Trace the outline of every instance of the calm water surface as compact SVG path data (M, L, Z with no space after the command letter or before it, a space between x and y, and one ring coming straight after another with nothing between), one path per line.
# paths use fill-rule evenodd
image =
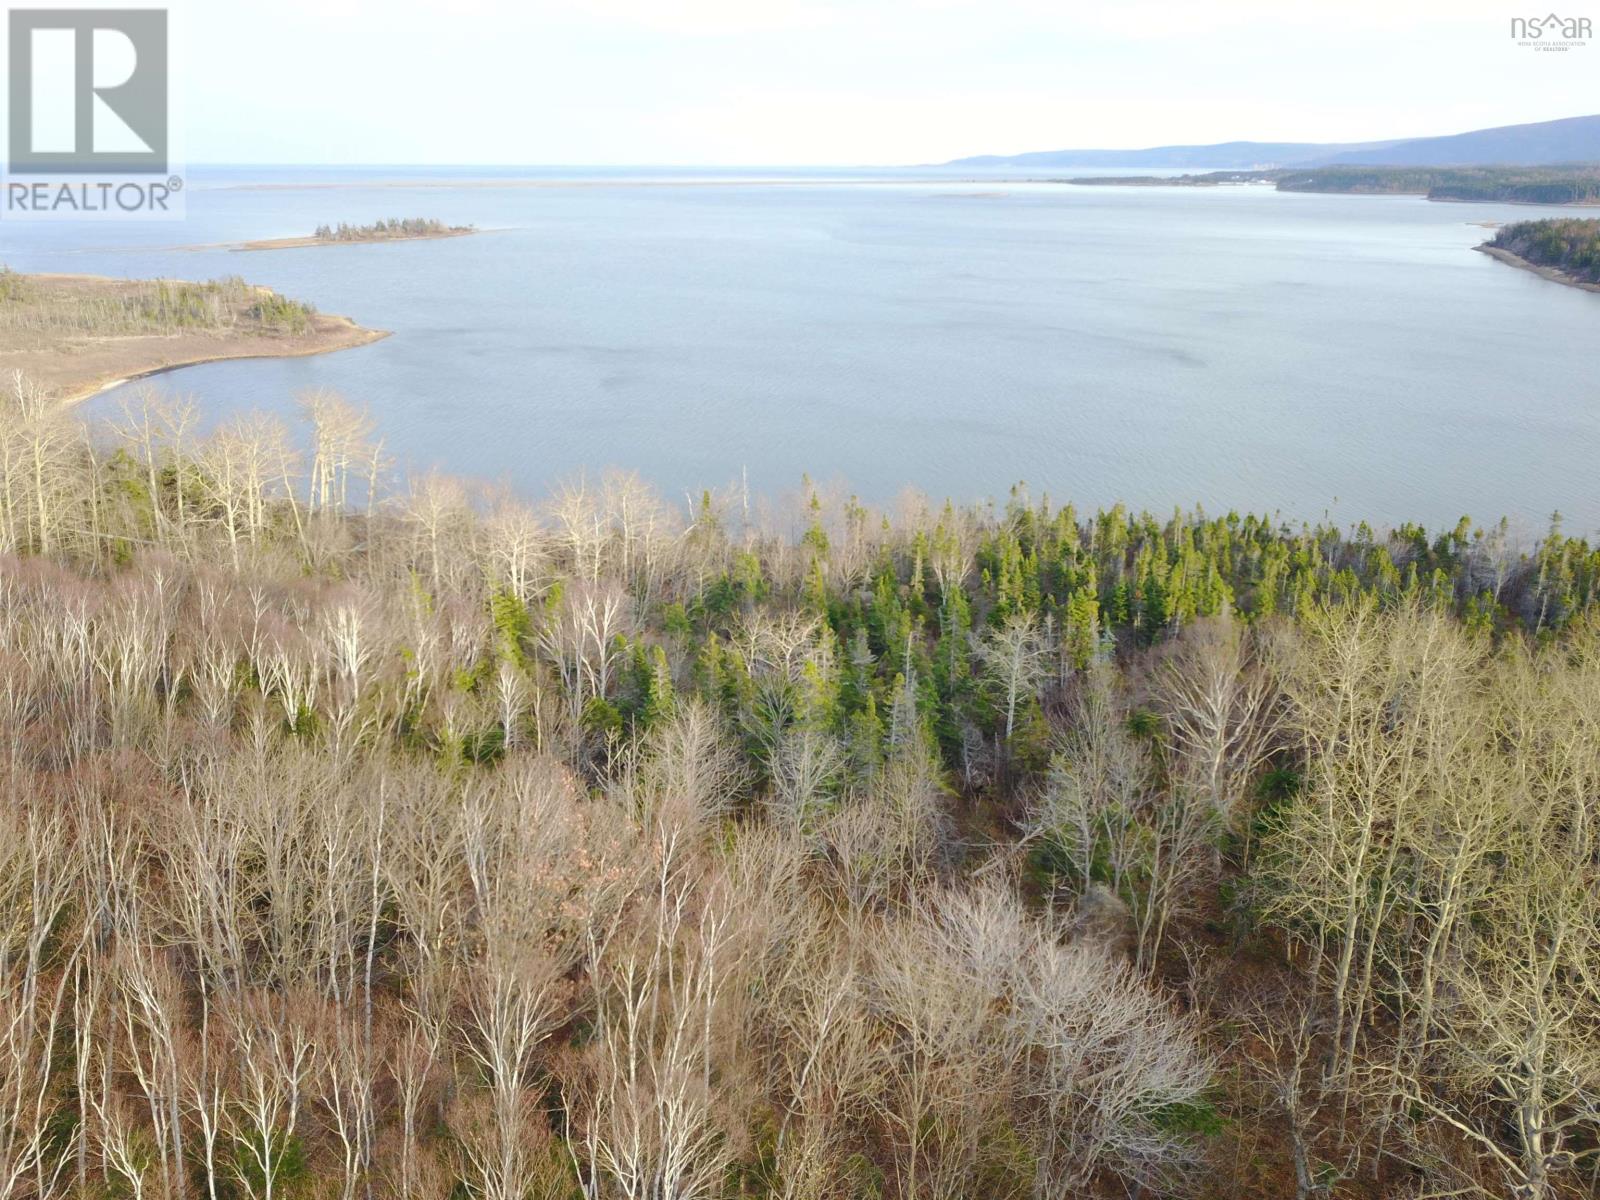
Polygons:
M1016 481L1082 505L1274 509L1291 518L1441 523L1506 516L1532 534L1559 508L1573 533L1600 529L1600 376L1595 359L1600 296L1553 284L1473 252L1489 223L1563 211L1379 197L1295 196L1257 187L1116 189L982 180L864 182L842 173L767 172L801 181L778 187L704 172L682 186L604 176L596 187L467 186L488 171L432 172L421 189L382 186L412 171L321 172L278 168L195 171L184 224L11 226L0 231L0 258L17 269L199 278L235 273L395 335L372 346L318 358L209 364L162 377L161 386L193 394L212 415L250 407L290 411L297 392L328 387L371 409L399 465L504 480L532 494L585 469L632 467L674 495L746 476L751 487L776 495L811 477L844 480L865 499L886 502L908 485L960 500L1002 495ZM306 233L318 223L425 214L487 230L474 238L243 254L183 245ZM515 173L519 181L563 178L548 171ZM342 186L239 186L262 181Z

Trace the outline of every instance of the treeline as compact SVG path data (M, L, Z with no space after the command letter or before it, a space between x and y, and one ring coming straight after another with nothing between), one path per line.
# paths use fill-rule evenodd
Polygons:
M712 492L681 512L626 474L566 486L542 507L432 474L394 489L369 421L329 395L307 397L303 438L268 417L239 416L202 438L193 407L147 395L93 438L18 381L0 419L0 1196L641 1198L1517 1195L1547 1200L1593 1194L1600 1160L1600 632L1594 607L1598 551L1556 529L1524 550L1500 527L1346 532L1240 516L1081 514L1018 491L998 509L906 502L891 516L814 488L773 512Z
M1552 219L1511 224L1500 229L1487 245L1507 251L1533 264L1557 269L1585 282L1600 283L1600 220L1568 219Z
M0 335L14 342L51 341L79 336L109 337L228 331L238 328L241 322L270 331L298 334L309 328L315 307L282 296L233 277L198 283L169 280L83 280L30 277L0 266Z
M1433 200L1562 204L1600 204L1600 168L1580 166L1544 168L1494 167L1424 168L1412 167L1327 167L1272 172L1278 190L1289 191L1382 194L1423 194Z
M335 226L324 224L318 226L314 234L317 239L328 241L367 241L406 238L436 237L469 232L472 226L450 226L435 218L389 218L365 225L352 225L341 222Z

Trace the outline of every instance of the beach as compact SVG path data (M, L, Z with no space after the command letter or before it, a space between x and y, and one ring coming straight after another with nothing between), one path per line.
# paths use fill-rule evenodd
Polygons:
M1560 269L1533 263L1522 257L1504 249L1485 244L1474 248L1506 264L1532 272L1548 280L1592 292L1600 292L1600 285L1576 278Z

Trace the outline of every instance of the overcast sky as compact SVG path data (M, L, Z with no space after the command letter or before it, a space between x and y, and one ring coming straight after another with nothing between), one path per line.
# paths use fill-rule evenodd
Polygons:
M876 164L929 162L977 153L1231 140L1354 140L1427 135L1600 111L1600 40L1568 54L1536 53L1513 43L1510 17L1533 6L1468 0L1094 0L574 0L271 0L185 0L183 113L190 162ZM1561 1L1560 12L1600 18L1600 0Z

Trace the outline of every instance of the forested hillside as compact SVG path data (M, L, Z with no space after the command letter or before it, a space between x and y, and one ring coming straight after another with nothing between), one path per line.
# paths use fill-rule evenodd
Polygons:
M1559 531L1519 548L1502 525L1435 531L1301 528L1251 516L1077 511L1018 490L1003 507L964 509L912 499L884 514L814 487L775 510L717 493L674 508L627 474L569 484L539 503L432 475L394 486L369 422L330 396L308 397L304 434L249 416L202 437L188 405L148 396L96 437L18 380L0 417L0 1197L815 1198L1592 1196L1600 1177L1600 550Z

